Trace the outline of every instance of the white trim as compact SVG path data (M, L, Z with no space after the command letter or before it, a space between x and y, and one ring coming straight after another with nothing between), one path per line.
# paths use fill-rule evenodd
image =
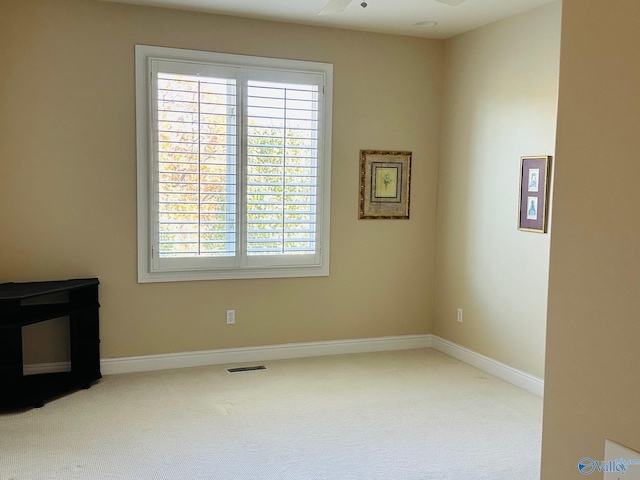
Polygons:
M452 357L539 396L543 396L544 380L480 354L460 345L431 334L420 335L395 336L361 339L286 344L213 350L130 357L106 358L101 359L101 371L105 375L226 364L253 362L333 355L427 348L431 348ZM24 375L70 371L70 362L59 362L24 365Z
M29 364L23 365L23 375L27 376L32 375L54 373L62 373L71 371L71 364L68 360L67 362L55 362L49 363Z
M431 340L431 347L440 352L462 361L468 364L541 397L543 396L544 388L544 380L540 378L502 363L489 357L485 356L460 345L442 338L434 335Z
M253 347L247 347L216 350L132 357L108 358L102 359L101 364L102 373L106 375L124 373L213 365L299 358L332 355L424 348L430 347L431 341L431 335L412 335L404 336L386 337L363 339L287 344Z

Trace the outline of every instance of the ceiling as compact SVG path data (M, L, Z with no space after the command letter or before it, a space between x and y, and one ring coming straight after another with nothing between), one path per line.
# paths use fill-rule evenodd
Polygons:
M319 16L318 12L325 6L328 0L105 0L114 2L188 10L242 17L374 32L444 39L519 13L550 3L555 0L466 0L458 6L447 5L434 0L367 0L368 5L365 9L360 6L361 0L352 0L344 11L336 14ZM425 27L415 26L417 22L437 21L437 26Z

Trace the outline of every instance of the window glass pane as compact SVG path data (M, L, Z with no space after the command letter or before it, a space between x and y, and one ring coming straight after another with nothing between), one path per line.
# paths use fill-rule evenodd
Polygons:
M216 78L169 73L159 73L157 87L158 211L159 233L158 254L160 258L234 256L236 251L236 148L237 143L236 86L234 79Z

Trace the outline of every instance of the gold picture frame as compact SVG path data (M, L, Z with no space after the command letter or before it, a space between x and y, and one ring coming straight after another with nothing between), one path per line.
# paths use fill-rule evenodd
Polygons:
M409 219L411 162L412 152L403 151L360 150L359 219Z
M552 156L521 156L519 200L518 207L518 229L522 231L540 233L547 233L547 228L548 206L550 183L549 179L551 168Z

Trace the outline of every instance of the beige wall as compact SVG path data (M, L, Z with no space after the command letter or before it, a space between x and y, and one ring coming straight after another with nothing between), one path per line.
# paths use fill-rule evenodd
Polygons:
M580 478L576 461L585 456L601 459L605 437L640 451L640 417L637 413L640 322L640 228L638 221L640 162L640 65L637 61L640 9L637 0L564 0L559 114L556 153L552 236L515 232L518 166L520 154L553 154L559 26L558 3L446 41L446 101L443 119L441 180L439 197L437 290L434 286L435 197L443 51L440 42L124 6L91 1L3 0L0 23L0 282L98 276L101 281L103 355L109 357L288 342L431 332L433 297L436 293L434 332L536 375L542 375L546 262L551 237L542 475L545 480ZM133 44L140 43L332 62L335 68L331 276L327 278L169 283L140 285L136 284L135 169ZM413 149L412 218L409 222L357 222L357 153L360 148ZM238 325L224 326L224 309L237 309ZM455 324L455 307L465 308L465 323Z
M442 43L433 40L345 31L123 5L90 0L3 0L0 21L0 214L0 281L29 281L93 276L100 277L102 356L115 357L282 343L429 333L432 324L436 182L441 101ZM188 282L139 285L136 281L136 193L134 47L136 43L334 63L334 101L331 248L331 276L322 278ZM357 221L358 153L360 149L405 149L413 152L410 221ZM28 357L33 361L42 361L47 348L35 340ZM236 326L225 326L225 310L233 308L237 314Z
M555 3L448 40L445 49L445 93L438 192L437 246L434 333L442 337L539 377L543 377L549 247L550 235L517 231L520 157L524 155L554 155L559 55L561 3ZM458 306L464 310L464 323L455 321Z
M564 0L563 9L554 217L551 255L542 462L542 478L546 480L586 478L578 472L577 462L585 456L601 461L606 437L640 452L640 429L638 368L640 364L640 230L638 207L640 203L640 160L640 64L637 59L640 46L640 3L636 0L618 0L614 3L597 0Z

